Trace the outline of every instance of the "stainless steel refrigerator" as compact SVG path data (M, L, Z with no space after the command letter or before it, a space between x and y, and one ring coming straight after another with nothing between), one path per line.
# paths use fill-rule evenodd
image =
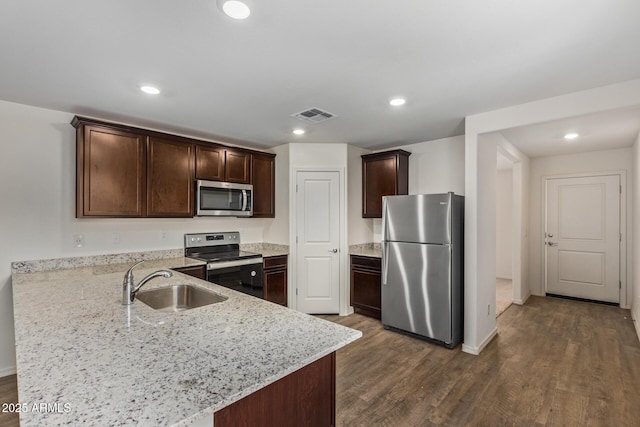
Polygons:
M387 196L383 198L382 242L382 322L385 328L402 331L454 348L463 338L463 261L464 197L448 193L404 196Z

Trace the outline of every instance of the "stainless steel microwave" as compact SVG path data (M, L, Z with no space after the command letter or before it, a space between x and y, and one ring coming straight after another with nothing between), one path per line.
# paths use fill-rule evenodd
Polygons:
M249 217L253 215L253 186L248 184L242 184L201 180L197 180L196 191L196 216L224 216Z

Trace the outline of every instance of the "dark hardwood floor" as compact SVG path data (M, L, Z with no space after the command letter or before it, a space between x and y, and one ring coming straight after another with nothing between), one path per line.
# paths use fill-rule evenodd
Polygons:
M512 305L497 319L499 334L478 357L457 350L451 350L383 329L379 321L356 314L347 317L321 316L326 319L363 331L364 337L337 352L337 426L538 426L640 426L640 345L628 310L597 304L551 298L531 297L525 306Z
M17 403L18 399L16 375L12 375L0 378L0 405L4 406L7 403ZM0 427L19 427L19 417L18 413L6 412L4 407L0 409Z
M499 334L478 357L462 353L459 348L451 350L383 329L378 320L355 314L347 317L327 316L320 317L363 331L364 337L337 352L337 426L542 426L640 426L640 347L629 312L615 307L561 299L532 297L525 306L512 305L498 319ZM16 375L0 378L0 402L17 402ZM0 413L0 427L19 426L17 414Z

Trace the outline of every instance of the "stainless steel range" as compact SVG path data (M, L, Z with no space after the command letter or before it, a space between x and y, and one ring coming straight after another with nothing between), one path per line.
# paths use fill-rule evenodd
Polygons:
M213 233L185 234L185 256L207 262L207 280L213 283L247 294L263 298L263 260L260 254L240 250L240 232Z

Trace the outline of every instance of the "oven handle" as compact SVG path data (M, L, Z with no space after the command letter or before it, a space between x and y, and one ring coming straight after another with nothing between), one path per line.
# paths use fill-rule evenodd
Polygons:
M242 209L241 209L243 212L246 211L247 203L247 194L246 190L243 189L242 192L243 200Z
M207 264L207 270L214 270L232 267L250 265L254 264L258 265L262 265L263 260L261 256L260 258L254 258L242 260L237 260L220 262L210 263Z

